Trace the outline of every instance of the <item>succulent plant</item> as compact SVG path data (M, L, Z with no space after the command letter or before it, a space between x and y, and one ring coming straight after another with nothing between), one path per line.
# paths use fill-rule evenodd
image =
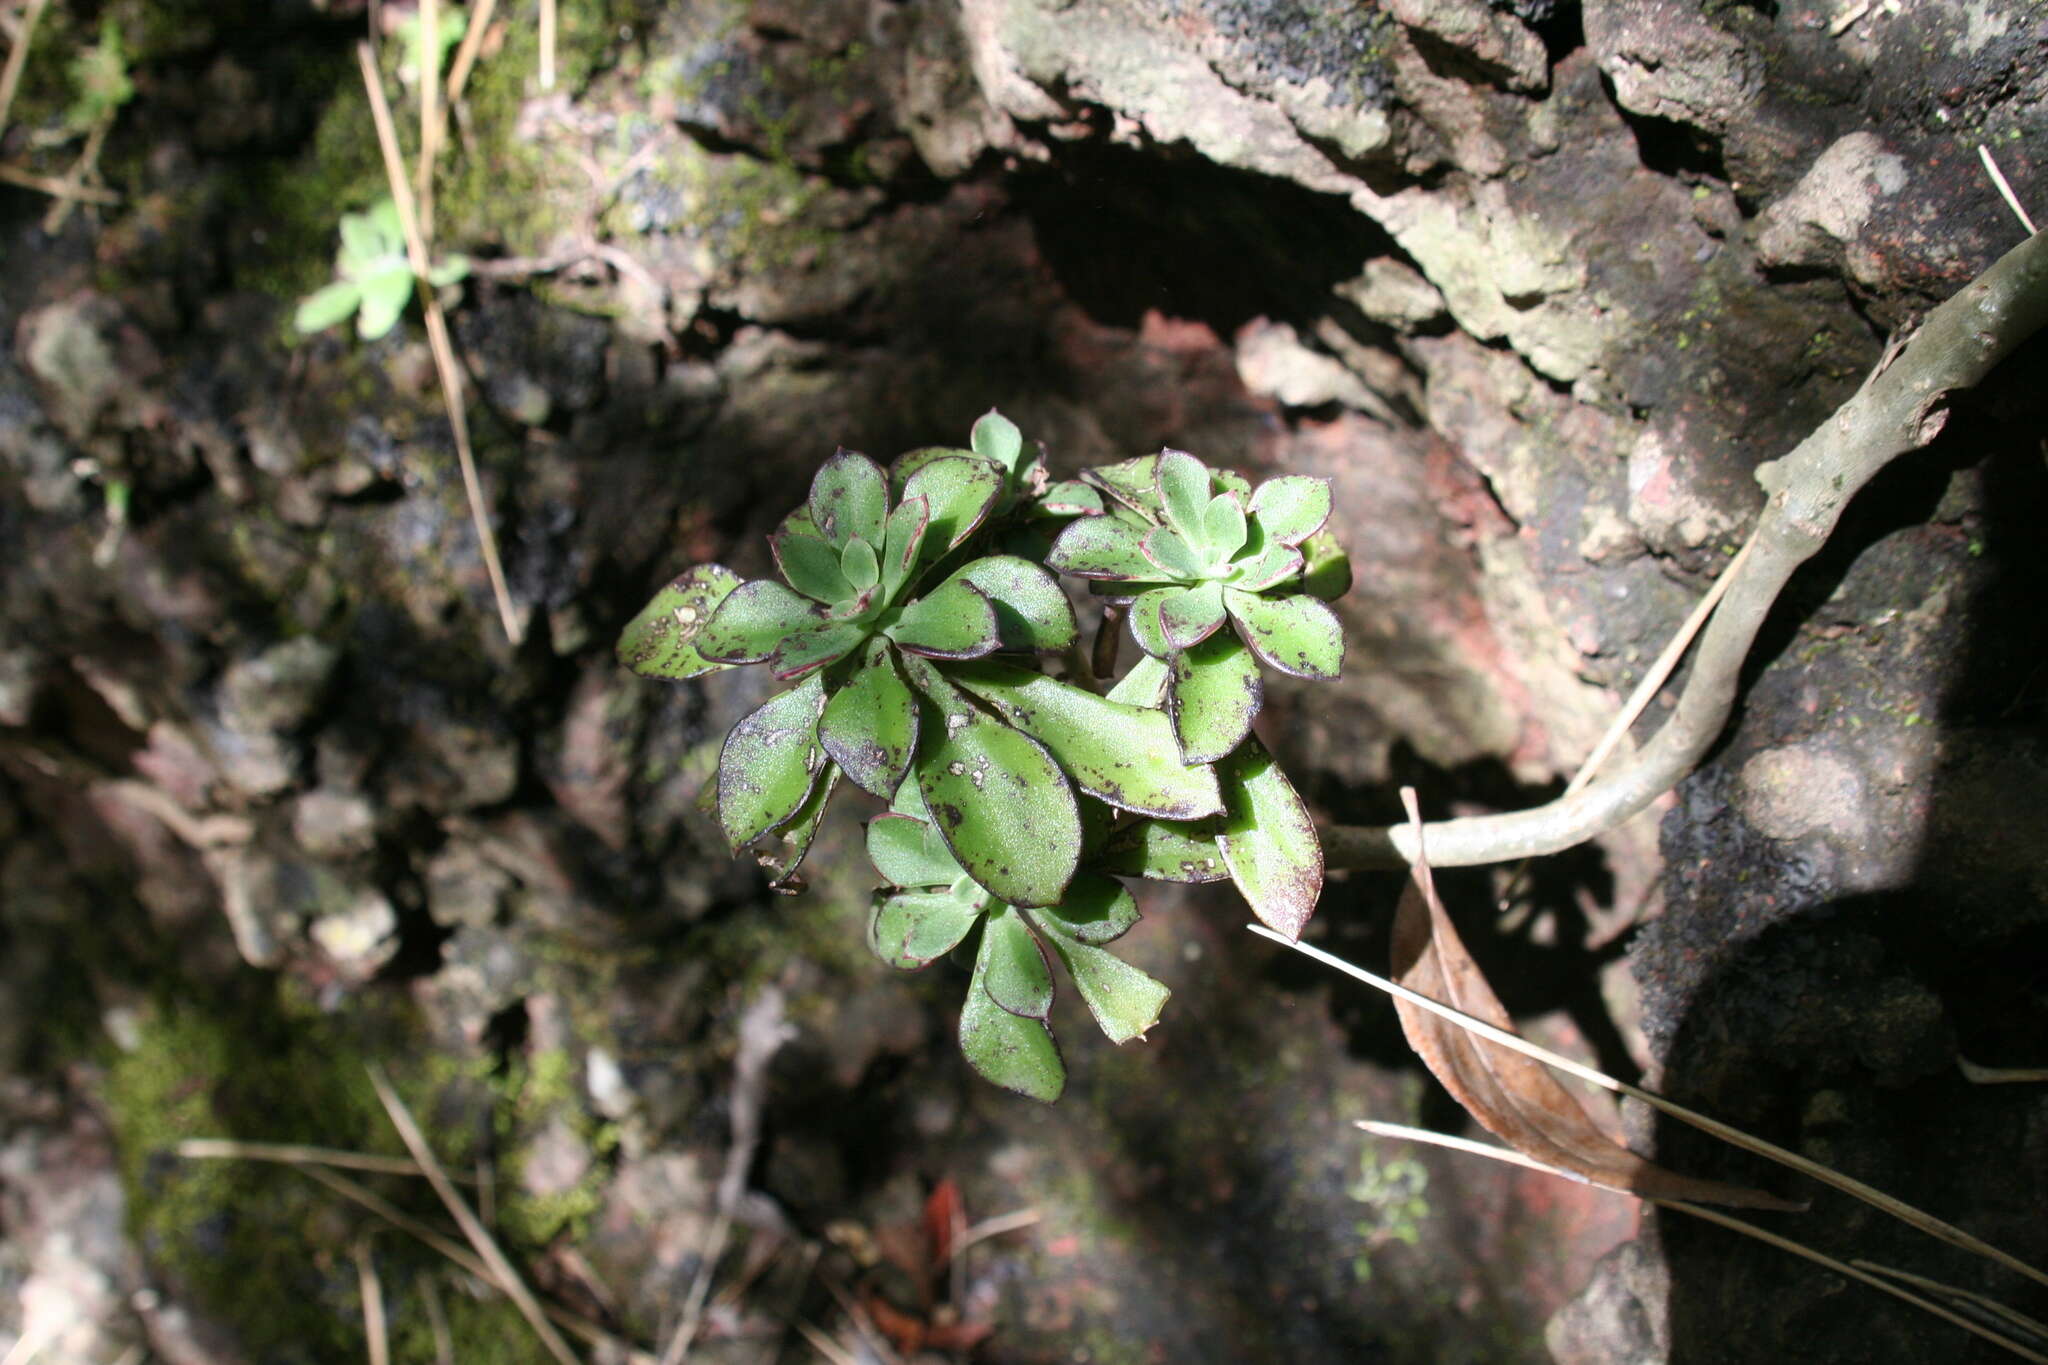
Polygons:
M1105 948L1138 921L1137 903L1117 877L1234 882L1263 921L1297 936L1321 892L1322 854L1305 804L1249 728L1259 695L1256 663L1233 708L1214 695L1247 672L1209 644L1227 617L1251 644L1231 647L1306 676L1332 676L1343 652L1334 616L1304 589L1331 585L1342 554L1301 548L1329 516L1328 486L1318 479L1273 479L1247 501L1244 482L1175 452L1089 471L1082 481L1054 482L1012 422L992 412L975 425L969 449L927 448L900 457L888 471L856 452L836 451L769 540L781 578L747 581L715 563L687 569L626 626L619 659L639 674L678 681L757 662L790 686L737 722L720 750L717 817L734 850L767 839L760 859L779 888L789 888L841 779L891 804L867 827L867 853L885 883L870 912L869 945L885 963L913 971L957 950L973 960L959 1038L969 1063L997 1084L1050 1101L1066 1074L1047 1022L1056 957L1106 1034L1120 1044L1155 1023L1167 989ZM1057 579L1035 559L1127 589L1147 654L1107 692L1076 662L1077 617ZM1045 528L1072 518L1054 540Z
M1115 500L1107 515L1073 520L1053 544L1046 563L1061 572L1090 580L1127 605L1130 634L1146 655L1163 663L1163 700L1186 763L1212 762L1238 749L1264 701L1260 662L1294 676L1325 681L1339 675L1344 649L1341 625L1325 603L1306 588L1309 558L1303 548L1330 517L1328 480L1303 476L1274 477L1252 491L1241 476L1211 470L1192 454L1168 451L1088 472L1085 477Z
M379 339L393 328L416 287L397 208L387 195L362 214L344 213L339 220L341 243L335 263L338 279L302 300L294 314L294 327L306 336L327 329L355 314L360 339ZM434 264L428 281L437 288L457 282L469 274L469 259L456 253Z

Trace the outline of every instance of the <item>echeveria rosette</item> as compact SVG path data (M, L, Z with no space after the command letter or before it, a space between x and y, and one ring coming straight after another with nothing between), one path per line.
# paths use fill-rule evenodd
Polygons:
M869 823L867 834L868 855L889 886L876 894L869 918L868 944L879 959L900 970L919 970L962 945L978 927L981 933L959 1027L960 1047L972 1067L991 1082L1048 1103L1059 1098L1066 1073L1048 1021L1056 990L1049 963L1056 956L1105 1035L1118 1044L1142 1036L1157 1020L1169 993L1164 985L1114 956L1102 946L1122 936L1139 918L1135 901L1123 886L1110 877L1085 872L1073 878L1058 906L1019 909L991 895L955 860L916 783L906 783L889 812Z
M1053 546L1046 563L1058 571L1112 585L1129 597L1129 629L1142 650L1168 665L1164 702L1185 762L1214 762L1242 744L1263 702L1260 662L1294 676L1327 681L1339 675L1344 649L1341 625L1321 599L1302 589L1308 560L1301 546L1322 529L1331 509L1327 479L1282 475L1252 490L1236 475L1213 472L1191 454L1171 451L1091 471L1088 477L1119 503L1114 511L1070 523Z
M785 520L770 541L782 578L743 582L719 565L697 566L676 580L630 623L619 644L620 661L644 675L682 680L736 664L766 663L777 678L798 684L745 717L728 736L719 762L717 807L721 825L735 850L773 831L785 846L762 857L780 879L794 872L839 775L884 798L899 787L921 748L931 748L922 692L905 677L905 669L929 659L973 659L1000 650L1063 650L1075 638L1074 614L1055 578L1040 566L1012 556L983 556L934 574L981 527L1004 488L1004 474L992 463L966 452L923 461L892 492L889 477L867 457L841 450L819 470L805 504ZM1057 895L1058 887L1003 884L1017 899ZM1069 808L1073 798L1051 768ZM995 736L987 747L1015 748Z

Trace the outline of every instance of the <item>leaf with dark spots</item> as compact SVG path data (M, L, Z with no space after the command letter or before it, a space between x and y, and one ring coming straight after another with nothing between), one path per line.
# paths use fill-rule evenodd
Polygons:
M1079 481L1059 481L1050 484L1039 497L1037 509L1048 516L1096 516L1104 510L1101 496L1098 491Z
M880 575L880 591L884 601L894 601L902 587L912 577L928 525L928 502L922 497L903 499L889 515L882 544Z
M899 501L904 495L909 479L926 466L940 460L949 459L980 459L973 450L955 447L932 446L914 449L897 457L889 467L890 488Z
M1194 546L1183 536L1168 526L1158 526L1146 532L1140 542L1141 552L1153 570L1146 576L1172 582L1191 582L1201 578L1205 566Z
M906 606L898 620L885 631L904 651L935 658L956 659L976 658L994 652L1001 643L996 613L986 593L965 578L954 577L924 597Z
M770 578L742 583L725 597L699 634L696 649L708 661L733 664L757 663L769 658L794 634L818 628L826 621L825 609Z
M984 939L962 1009L958 1035L964 1058L976 1072L991 1083L1049 1104L1057 1100L1064 1089L1065 1070L1050 1030L1042 1020L1026 1018L1002 1009L985 989L990 944Z
M887 644L878 640L870 642L861 667L830 697L819 726L819 739L826 751L858 787L886 800L894 794L909 770L917 732L916 699L898 673Z
M1159 613L1159 628L1172 654L1184 651L1210 638L1224 622L1225 616L1221 586L1213 582L1205 582L1162 600Z
M1352 570L1348 553L1326 529L1304 541L1301 547L1305 558L1302 583L1303 591L1323 601L1333 601L1348 592L1352 584Z
M1115 941L1137 923L1139 912L1135 899L1123 885L1112 878L1091 873L1076 875L1060 905L1030 912L1036 921L1056 927L1058 931L1079 942L1097 945Z
M1164 630L1163 613L1168 602L1187 593L1187 589L1175 586L1151 589L1139 595L1130 606L1127 622L1132 637L1146 655L1162 659L1169 657L1175 651Z
M826 758L816 739L817 725L826 700L821 679L815 677L773 698L737 723L726 737L718 768L718 813L725 835L735 851L770 829L789 820L803 804Z
M834 549L841 549L856 536L872 544L881 544L888 505L888 482L880 467L866 456L841 448L820 469L814 479L806 505L813 524Z
M1322 528L1331 512L1331 493L1329 480L1319 477L1288 475L1266 480L1252 496L1250 512L1273 541L1289 546L1297 545Z
M1007 472L1015 472L1024 450L1023 435L1014 422L992 409L975 422L969 441L973 452Z
M1244 545L1248 534L1248 525L1242 500L1234 492L1217 493L1210 501L1204 515L1202 541L1211 562L1226 561L1237 555Z
M1078 624L1071 604L1054 576L1033 562L1010 554L983 557L961 568L954 576L985 592L994 609L1003 650L1050 652L1067 649L1076 639Z
M1245 555L1233 562L1226 580L1228 586L1247 592L1260 592L1286 582L1302 573L1304 565L1303 554L1299 549L1270 542L1259 552Z
M983 958L986 964L984 986L992 1000L1009 1013L1042 1020L1048 1017L1054 998L1053 981L1044 948L1017 910L1003 905L992 909L984 926Z
M1160 982L1108 952L1063 934L1059 925L1043 920L1043 912L1032 913L1100 1028L1111 1042L1119 1045L1142 1036L1156 1023L1171 992Z
M1157 456L1140 456L1109 465L1089 468L1082 473L1083 479L1110 495L1115 500L1141 514L1147 522L1158 522L1163 515L1156 482Z
M1033 906L1057 903L1075 873L1081 850L1080 818L1073 793L1054 758L1037 740L981 711L930 663L913 655L903 659L906 673L921 695L921 732L914 770L921 794L951 852L970 877L998 899L1013 905Z
M770 538L771 550L785 582L798 593L826 606L834 606L855 596L855 589L842 571L842 550L820 538L798 532L779 532Z
M1206 514L1212 494L1209 470L1199 459L1184 452L1168 450L1156 458L1154 473L1158 501L1165 522L1189 548L1204 544Z
M927 562L958 546L981 525L1003 490L1004 474L987 461L971 456L940 458L922 466L904 482L904 500L923 496L928 502L928 527L920 554Z
M1215 774L1209 768L1183 764L1166 714L1117 702L1047 676L990 660L955 667L949 675L1012 724L1042 742L1082 791L1117 808L1170 819L1191 819L1219 812L1223 805Z
M1145 708L1154 708L1160 705L1169 675L1168 664L1154 656L1141 654L1126 675L1115 684L1106 695L1109 700Z
M1542 1063L1480 1037L1398 996L1395 1003L1404 1033L1429 1070L1479 1123L1514 1149L1547 1165L1572 1172L1597 1185L1644 1197L1782 1210L1804 1207L1760 1191L1683 1176L1643 1159L1611 1137L1580 1100ZM1514 1023L1460 939L1434 888L1433 876L1422 849L1396 911L1391 954L1393 978L1408 989L1511 1033ZM1412 789L1403 791L1420 851L1423 827Z
M772 889L790 894L802 890L801 880L795 876L814 840L823 815L838 785L841 771L828 761L823 773L794 815L771 831L771 842L756 852L757 861L769 877Z
M1231 877L1214 833L1213 821L1175 822L1142 819L1114 832L1094 865L1105 873L1193 885L1226 880Z
M729 665L705 659L696 647L699 635L720 604L741 582L738 575L718 564L707 564L691 567L661 591L625 626L617 645L617 658L622 665L641 676L679 680L695 678Z
M1117 517L1079 517L1060 532L1045 560L1048 567L1060 573L1087 579L1136 580L1153 578L1157 571L1142 549L1144 531Z
M1262 682L1256 659L1230 632L1219 632L1172 659L1166 706L1185 763L1212 763L1230 753L1249 733L1263 701Z
M792 681L811 675L851 653L868 637L869 632L866 626L847 621L830 621L825 624L793 633L778 648L768 661L775 676L783 681Z
M1224 589L1225 604L1243 640L1266 664L1291 675L1316 680L1331 680L1340 675L1345 646L1341 624L1332 610L1320 600L1305 594L1269 598L1234 588Z
M1257 918L1278 932L1295 939L1314 911L1322 887L1324 864L1316 829L1307 809L1282 770L1256 737L1250 735L1239 748L1216 765L1227 811L1218 825L1217 844L1232 878Z
M879 960L900 970L918 970L951 951L963 941L983 912L979 906L956 898L950 892L906 891L886 896L877 896L869 914L868 945Z
M866 845L870 861L884 880L895 886L908 888L950 886L965 874L928 820L892 812L877 817L867 826Z

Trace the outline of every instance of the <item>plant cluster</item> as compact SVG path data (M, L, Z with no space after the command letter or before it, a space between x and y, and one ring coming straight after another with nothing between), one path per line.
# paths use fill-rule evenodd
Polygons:
M1140 917L1124 878L1234 883L1263 922L1296 937L1320 895L1324 858L1307 807L1251 729L1263 697L1261 663L1304 678L1335 678L1344 654L1340 626L1325 602L1349 587L1349 564L1326 532L1330 493L1325 480L1285 475L1258 486L1174 450L1087 470L1078 481L1054 481L1014 424L993 411L975 424L968 449L920 448L884 469L864 455L838 450L769 540L781 578L745 581L719 564L694 566L661 591L624 629L619 659L642 676L679 680L755 663L790 685L732 727L717 764L716 815L735 851L761 841L760 860L780 887L789 887L842 780L889 804L866 828L866 852L884 884L871 908L867 941L882 962L913 971L959 949L973 964L958 1035L966 1060L989 1081L1045 1101L1058 1098L1066 1075L1048 1022L1055 958L1107 1037L1121 1044L1156 1023L1167 989L1108 950ZM1104 604L1094 663L1079 646L1079 618L1055 571L1084 582ZM1115 633L1125 620L1142 656L1111 686Z
M397 207L388 194L362 213L343 213L338 221L341 244L336 259L337 279L301 301L294 315L294 327L306 336L327 329L354 314L360 339L368 341L383 337L396 324L416 286ZM460 281L469 273L469 259L456 253L432 265L428 281L437 289Z

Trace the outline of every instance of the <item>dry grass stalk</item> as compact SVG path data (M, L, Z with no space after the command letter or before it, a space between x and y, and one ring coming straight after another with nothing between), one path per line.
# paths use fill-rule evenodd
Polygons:
M360 1153L307 1145L248 1142L231 1139L187 1139L178 1143L173 1151L181 1158L249 1160L294 1165L317 1165L382 1174L422 1177L426 1174L411 1158Z
M521 1277L445 1173L407 1109L382 1072L374 1064L368 1068L373 1087L399 1135L475 1251L547 1349L561 1365L578 1365L577 1357L557 1331Z
M2034 235L2038 231L2028 213L2019 200L1988 147L1980 144L1978 150L1980 158L1996 188L2029 236Z
M524 633L510 597L471 450L458 369L444 314L429 279L430 257L421 231L389 107L376 72L374 56L368 44L359 42L357 52L389 184L423 302L429 343L443 393L473 522L506 637L516 648L522 641Z
M1454 1023L1472 1033L1595 1086L1642 1101L1673 1118L1841 1190L1938 1239L1985 1257L2040 1283L2048 1285L2048 1274L1948 1223L1835 1170L1549 1050L1369 972L1313 946L1290 940L1260 924L1246 926L1253 932Z
M47 0L28 0L15 32L5 65L0 68L0 133L4 133L13 101L31 44L35 29L47 5Z
M71 183L69 180L36 174L11 165L0 164L0 181L55 197L68 197L76 201L101 206L112 206L123 201L118 193L101 187Z
M1812 1248L1710 1208L1685 1201L1646 1198L1644 1202L1697 1217L1781 1249L1869 1285L1996 1344L2026 1360L2048 1365L2048 1359L2002 1334L1852 1264L1842 1262ZM1590 1184L1574 1173L1550 1166L1511 1149L1407 1126L1364 1120L1355 1125L1372 1135L1419 1142L1488 1158L1565 1179Z
M365 1235L356 1240L352 1249L357 1270L365 1327L369 1365L390 1365L388 1330L381 1284L370 1251L369 1237Z

